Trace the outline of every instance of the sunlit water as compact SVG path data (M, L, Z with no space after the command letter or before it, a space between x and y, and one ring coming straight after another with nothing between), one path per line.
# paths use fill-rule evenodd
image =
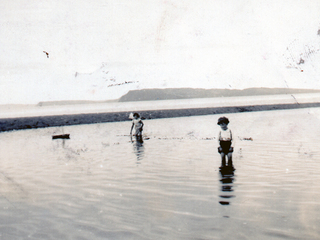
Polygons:
M230 114L225 114L231 121L229 126L234 133L234 171L219 173L220 157L217 151L218 115L156 120L145 120L144 143L131 142L129 135L131 122L124 122L86 125L8 132L0 133L0 210L0 239L269 239L320 239L320 153L318 145L320 141L320 108L309 109ZM71 140L52 140L52 134L70 133Z

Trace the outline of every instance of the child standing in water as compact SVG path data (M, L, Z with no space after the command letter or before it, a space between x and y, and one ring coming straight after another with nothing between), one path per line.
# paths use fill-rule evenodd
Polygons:
M143 123L141 119L140 120L140 115L138 113L134 113L133 115L131 131L130 132L131 137L132 135L132 131L134 127L135 129L135 136L138 138L142 138L142 133L144 124Z
M226 165L226 154L228 158L228 166L231 167L232 165L232 157L233 147L231 147L232 141L232 133L230 129L228 129L229 120L225 117L220 117L217 124L221 127L218 138L220 145L218 148L218 152L220 153L221 157L222 167L225 167Z

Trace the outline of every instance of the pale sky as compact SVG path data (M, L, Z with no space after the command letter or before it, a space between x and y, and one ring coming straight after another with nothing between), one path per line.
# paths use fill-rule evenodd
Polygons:
M80 0L76 1L60 0L2 0L0 4L0 96L0 104L15 103L36 103L40 101L65 100L105 100L119 97L128 90L155 87L185 87L241 89L251 87L267 87L320 88L320 50L320 36L317 32L320 28L320 1L316 0L186 0L182 1L174 0ZM49 53L48 59L43 50ZM298 64L302 57L304 63Z

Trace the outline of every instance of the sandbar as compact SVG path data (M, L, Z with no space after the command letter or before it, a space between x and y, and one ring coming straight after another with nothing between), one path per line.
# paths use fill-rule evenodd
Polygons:
M282 110L288 109L303 108L320 107L320 94L316 93L304 94L269 95L255 96L227 97L213 98L184 99L149 101L127 102L93 103L66 105L43 106L35 105L10 107L4 106L0 106L0 131L5 131L70 125L99 123L121 121L129 121L129 114L133 112L139 112L143 119L151 119L166 118L216 114L237 113L255 111Z

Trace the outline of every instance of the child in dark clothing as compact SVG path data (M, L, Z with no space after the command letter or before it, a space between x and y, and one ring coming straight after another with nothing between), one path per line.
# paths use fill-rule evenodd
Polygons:
M226 160L225 158L227 155L228 159L228 166L232 167L232 157L233 147L231 147L232 141L232 133L230 129L228 129L229 120L225 117L220 117L217 124L221 127L221 129L219 133L218 140L220 144L220 145L218 148L218 152L220 153L221 157L222 167L225 167L226 165Z

